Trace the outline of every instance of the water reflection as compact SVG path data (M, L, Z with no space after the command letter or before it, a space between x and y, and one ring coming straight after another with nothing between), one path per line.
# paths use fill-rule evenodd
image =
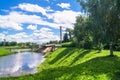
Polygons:
M44 59L42 54L27 52L23 52L21 53L15 54L2 57L0 57L0 77L11 76L18 76L27 74L31 74L37 72L37 67Z

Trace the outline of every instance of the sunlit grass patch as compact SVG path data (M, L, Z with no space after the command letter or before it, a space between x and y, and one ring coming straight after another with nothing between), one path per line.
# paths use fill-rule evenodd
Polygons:
M72 48L73 47L69 48L60 48L55 51L50 53L46 55L46 59L38 68L39 72L35 74L31 75L18 77L12 78L1 78L0 80L34 80L119 80L120 78L120 52L114 52L115 56L111 57L109 55L109 50L104 50L100 53L99 54L97 50L88 50L76 48Z
M2 56L6 55L11 54L10 50L4 48L0 48L0 56Z

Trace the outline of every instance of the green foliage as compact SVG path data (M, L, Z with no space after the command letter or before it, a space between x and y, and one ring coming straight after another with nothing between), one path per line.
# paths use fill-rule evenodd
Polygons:
M0 46L16 46L17 44L17 42L11 41L13 42L9 42L5 40L4 42L0 42Z
M77 45L80 45L78 47L84 48L87 49L91 49L93 45L93 40L92 33L91 26L87 26L89 25L89 21L87 17L78 16L76 21L74 31L74 35L77 41Z
M58 44L60 42L56 40L54 41L50 41L46 44Z
M72 40L73 30L69 28L66 28L66 32L68 32L69 37L69 41L71 41Z
M69 41L68 34L66 32L63 37L63 42L68 42Z
M88 18L89 19L85 20L84 17L80 16L77 18L74 31L75 35L76 39L77 38L79 45L84 46L84 43L85 41L87 46L87 42L84 39L84 37L86 37L87 30L90 34L88 35L91 36L93 40L92 43L93 41L93 46L99 49L100 51L103 47L103 45L109 44L111 53L110 55L113 55L113 51L112 51L115 46L114 43L115 45L120 38L119 35L120 37L119 31L120 33L120 5L117 4L120 4L120 0L108 0L110 1L106 0L76 0L81 3L80 4L82 8L82 9L86 14ZM119 46L116 46L116 48L119 48ZM88 39L87 41L89 41Z
M115 50L120 51L120 38L115 45Z
M41 72L36 73L36 74L18 77L6 78L0 78L0 80L119 80L120 76L120 54L119 54L120 52L115 52L115 55L117 56L109 57L109 52L108 50L104 50L100 53L103 53L101 54L96 53L99 51L95 50L87 50L75 48L59 48L54 52L47 55L47 57L46 61L41 64L38 69Z
M76 44L73 42L64 42L66 43L62 43L62 47L76 47Z

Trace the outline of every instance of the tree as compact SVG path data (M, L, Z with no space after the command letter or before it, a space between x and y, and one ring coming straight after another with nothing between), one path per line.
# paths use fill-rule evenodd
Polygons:
M92 48L92 39L93 41L92 37L92 35L91 31L92 33L91 28L92 27L88 26L90 22L89 21L87 17L78 16L76 20L75 26L74 29L74 35L77 41L77 43L78 47L82 47L83 48L88 49Z
M69 41L68 36L68 35L69 34L65 33L63 38L63 42L68 42Z
M16 46L17 44L17 42L13 41L12 42L8 42L9 44L9 46Z
M68 28L66 28L66 32L68 32L70 42L72 39L72 31L73 33L72 29Z
M119 35L120 29L120 7L119 3L120 5L120 0L108 0L110 1L106 0L78 0L80 3L84 12L86 12L86 14L88 14L89 19L92 20L93 23L95 23L94 29L95 27L95 32L97 32L97 34L95 33L94 32L95 36L94 34L94 39L98 39L95 41L102 43L109 43L110 45L110 55L113 56L113 50L112 48L114 43L120 38L120 33ZM98 38L96 37L101 36Z

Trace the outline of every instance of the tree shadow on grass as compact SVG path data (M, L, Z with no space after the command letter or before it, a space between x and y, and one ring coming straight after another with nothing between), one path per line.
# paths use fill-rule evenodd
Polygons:
M86 50L82 51L79 51L79 55L74 58L74 59L70 65L72 65L73 64L81 58L83 58L85 55L90 53L92 51L90 50Z
M115 71L111 80L120 80L120 70L116 71Z
M78 78L82 78L83 74L85 76L84 79L85 80L89 79L88 78L88 76L92 76L92 79L97 79L101 80L98 78L100 77L98 76L103 74L110 78L114 80L120 79L119 73L116 74L118 75L114 74L117 72L115 71L120 72L120 58L118 57L110 57L106 56L104 57L100 57L94 58L90 60L85 62L72 67L67 66L63 66L54 68L46 69L48 70L43 70L40 74L40 75L42 79L43 80L59 80L57 79L62 80L81 80L77 78L80 77Z
M49 64L53 64L57 62L59 60L64 57L64 59L65 59L71 55L73 54L76 49L77 48L66 48L66 49L59 53L54 59L49 62Z

